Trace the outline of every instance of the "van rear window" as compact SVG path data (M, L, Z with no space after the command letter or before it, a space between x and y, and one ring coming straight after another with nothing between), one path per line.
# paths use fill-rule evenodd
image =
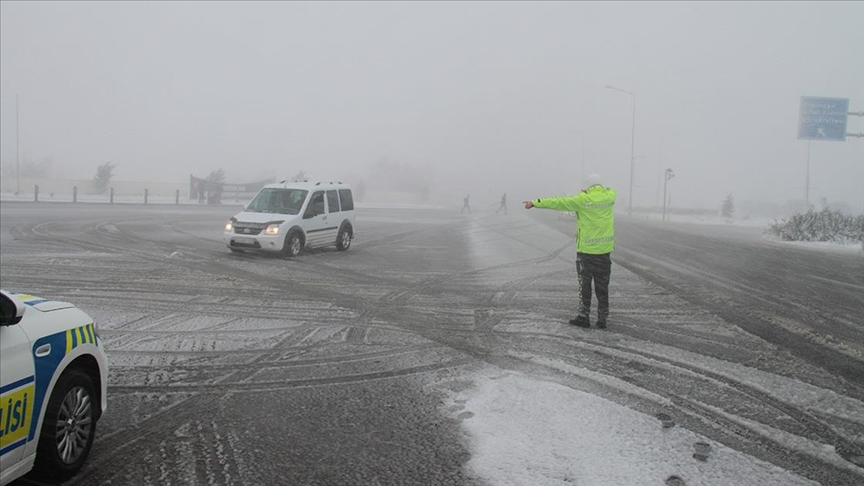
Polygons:
M342 211L349 211L354 209L353 197L350 189L339 189L338 191L341 202L341 207Z

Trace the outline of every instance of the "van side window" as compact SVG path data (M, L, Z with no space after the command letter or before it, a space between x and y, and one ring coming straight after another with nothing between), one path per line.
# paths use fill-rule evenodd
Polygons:
M304 215L304 219L308 219L325 213L324 193L323 191L319 191L312 194Z
M341 207L342 211L349 211L354 210L354 205L352 193L350 189L339 189L338 191L341 202Z
M339 212L340 210L339 198L336 190L327 190L326 192L328 203L328 212L331 213Z

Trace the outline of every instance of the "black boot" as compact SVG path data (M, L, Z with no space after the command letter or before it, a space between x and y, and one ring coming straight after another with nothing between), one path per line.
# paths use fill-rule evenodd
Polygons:
M598 310L596 325L598 329L605 329L607 326L607 322L608 310L603 310L599 311Z
M589 318L585 316L579 315L574 319L568 320L569 324L574 325L580 327L586 328L590 327Z

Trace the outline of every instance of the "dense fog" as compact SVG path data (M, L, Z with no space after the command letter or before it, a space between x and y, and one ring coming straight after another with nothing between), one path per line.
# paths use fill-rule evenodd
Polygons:
M21 170L54 178L92 180L100 163L113 162L115 180L184 182L222 168L228 182L244 183L269 178L284 179L302 171L312 179L342 180L374 190L423 195L430 201L458 206L469 192L474 206L494 208L503 192L512 200L575 192L586 175L597 171L627 204L631 181L631 132L633 139L633 206L654 208L662 203L663 173L669 167L676 173L667 186L676 207L717 208L730 193L740 209L802 207L807 185L808 141L798 139L800 96L849 98L849 111L864 111L864 2L624 2L620 3L414 2L257 2L1 2L0 11L0 156L3 179L19 176ZM864 138L809 142L809 201L817 208L823 202L856 214L864 211ZM864 133L864 117L849 116L847 133Z

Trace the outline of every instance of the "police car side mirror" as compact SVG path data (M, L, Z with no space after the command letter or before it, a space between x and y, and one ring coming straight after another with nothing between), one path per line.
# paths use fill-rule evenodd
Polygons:
M3 293L0 297L0 325L7 326L13 325L19 323L22 319L26 308L24 304L19 301L11 299Z

